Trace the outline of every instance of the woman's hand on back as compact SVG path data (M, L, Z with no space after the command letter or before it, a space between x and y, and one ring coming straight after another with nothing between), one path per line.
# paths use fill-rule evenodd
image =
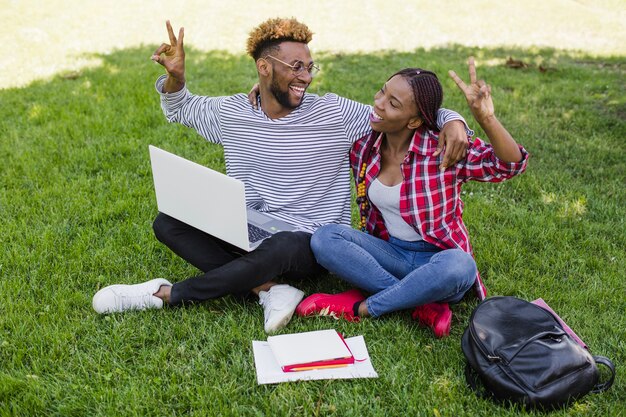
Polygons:
M248 94L248 99L250 103L255 110L258 110L258 97L260 94L260 88L258 83L255 83Z

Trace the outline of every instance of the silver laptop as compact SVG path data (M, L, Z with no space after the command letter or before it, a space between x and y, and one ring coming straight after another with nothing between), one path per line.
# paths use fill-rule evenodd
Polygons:
M242 249L248 251L255 249L264 239L280 231L296 231L297 227L263 213L247 208L245 198L245 187L243 182L158 148L150 145L149 149L157 204L159 211Z

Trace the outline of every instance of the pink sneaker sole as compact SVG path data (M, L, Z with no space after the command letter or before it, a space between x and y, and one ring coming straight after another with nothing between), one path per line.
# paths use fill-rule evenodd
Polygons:
M434 327L432 328L436 338L441 338L445 337L450 335L452 311L447 309L436 322Z

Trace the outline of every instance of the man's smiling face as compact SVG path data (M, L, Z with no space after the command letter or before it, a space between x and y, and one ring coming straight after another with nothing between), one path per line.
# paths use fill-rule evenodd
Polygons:
M306 90L312 81L312 77L307 69L313 62L308 46L303 43L287 41L280 44L280 50L271 57L266 58L272 67L272 72L270 90L277 101L284 107L289 109L293 109L299 106L304 96ZM299 63L306 68L298 74L295 74L293 70L289 65L298 65Z

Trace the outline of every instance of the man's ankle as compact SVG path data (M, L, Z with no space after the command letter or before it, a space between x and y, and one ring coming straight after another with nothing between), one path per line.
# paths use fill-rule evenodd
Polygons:
M270 281L252 289L251 292L258 296L261 291L269 291L269 289L273 286L277 284L276 282Z
M171 291L171 286L167 285L162 285L158 288L160 289L155 293L153 295L163 300L165 304L169 304L170 297Z

